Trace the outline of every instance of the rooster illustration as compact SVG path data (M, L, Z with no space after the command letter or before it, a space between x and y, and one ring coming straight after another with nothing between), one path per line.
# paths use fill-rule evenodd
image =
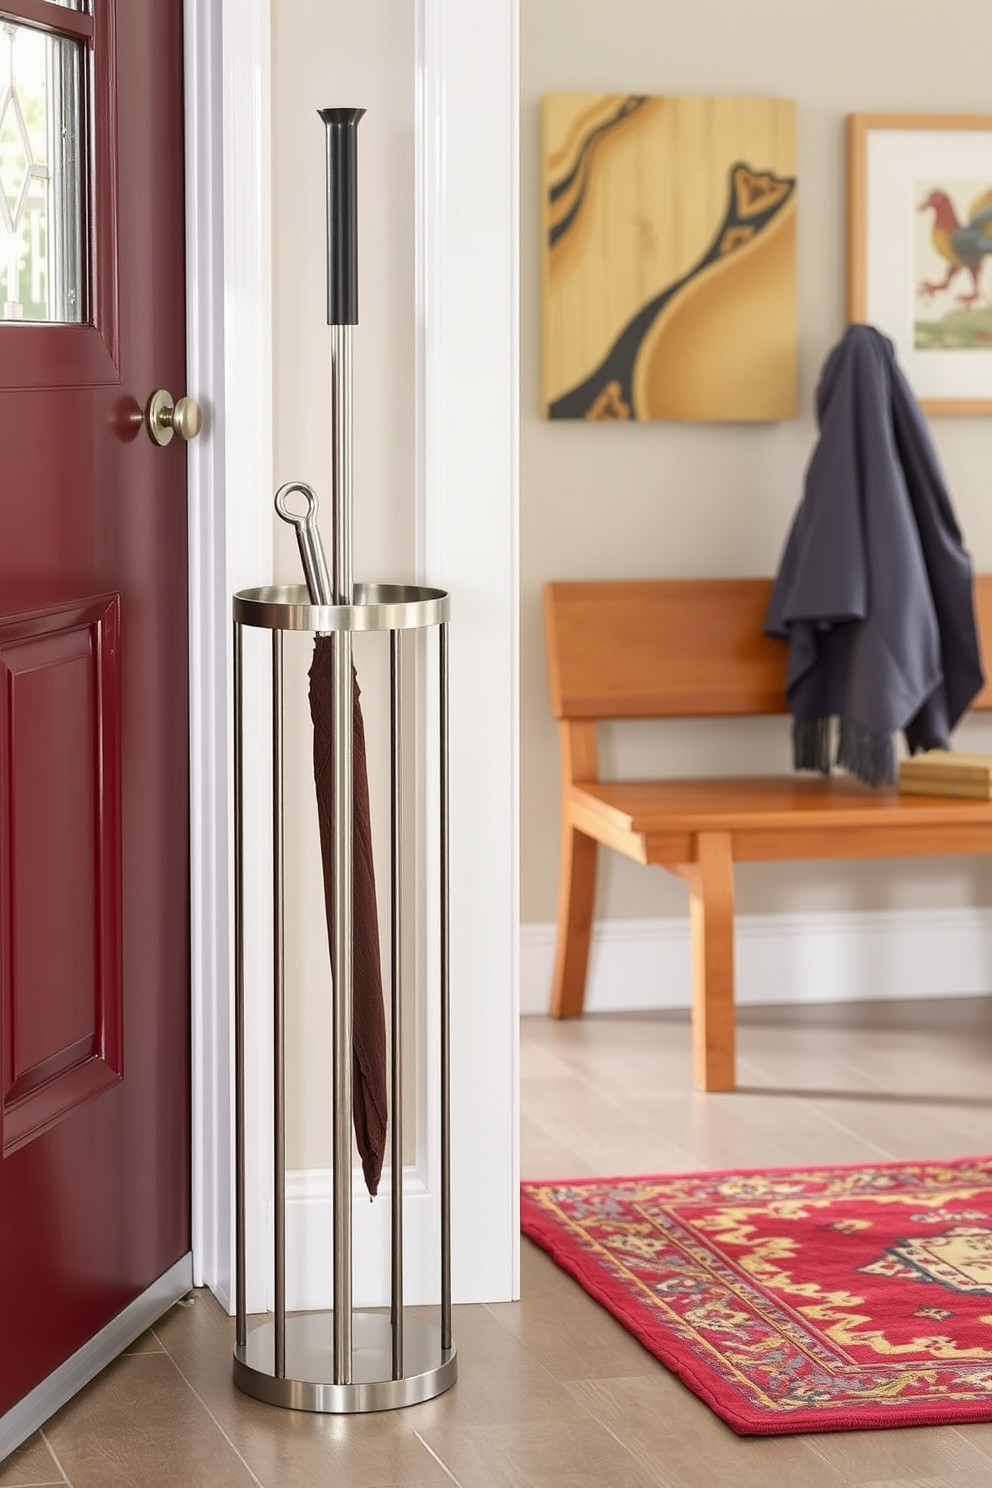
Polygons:
M943 281L934 283L924 280L917 291L923 297L928 298L948 288L961 269L971 275L972 291L955 297L961 305L970 306L979 298L979 283L984 257L992 253L992 188L978 197L970 206L967 223L959 223L953 204L947 194L940 190L933 190L919 208L921 212L933 209L932 241L937 253L949 263Z

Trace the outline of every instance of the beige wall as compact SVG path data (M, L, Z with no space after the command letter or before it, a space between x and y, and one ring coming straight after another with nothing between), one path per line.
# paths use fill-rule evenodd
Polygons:
M774 572L816 435L810 406L819 369L844 327L844 115L848 112L957 112L989 110L988 59L992 52L992 3L964 0L952 10L934 0L613 0L521 0L521 898L523 923L553 920L558 853L557 742L549 716L539 601L541 583L552 577L758 575ZM545 91L572 90L656 93L753 93L794 98L798 101L800 418L773 426L572 424L541 421L539 407L539 221L538 104ZM992 902L992 877L972 862L744 866L738 873L738 905L742 911L875 908ZM610 735L606 759L619 773L788 769L788 722L765 720L740 724L627 727ZM932 426L964 535L979 569L992 568L992 420L934 419ZM684 914L686 890L675 880L605 854L596 914L614 918ZM971 748L992 748L989 725L968 725Z
M414 241L414 6L406 0L361 0L360 4L328 4L326 0L275 0L273 7L274 467L277 484L294 477L314 486L321 504L321 526L330 562L329 334L326 327L324 130L316 111L324 106L362 106L368 110L359 127L359 324L354 333L354 569L356 580L410 582L414 575L414 414L415 372ZM330 1050L329 967L313 799L306 673L311 651L309 638L287 640L287 817L291 824L286 905L289 1084L287 1142L289 1167L311 1168L330 1164ZM355 649L369 748L374 834L380 889L388 885L388 644L383 637L357 637ZM302 582L297 552L291 531L276 519L276 581Z

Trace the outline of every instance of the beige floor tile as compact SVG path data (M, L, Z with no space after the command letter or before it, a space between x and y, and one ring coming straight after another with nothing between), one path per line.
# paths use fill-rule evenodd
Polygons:
M700 1165L692 1151L669 1137L664 1126L656 1128L619 1110L610 1121L597 1123L581 1120L566 1124L557 1119L542 1120L538 1124L545 1138L557 1147L577 1151L584 1165L584 1172L538 1173L537 1177L607 1176L693 1170ZM531 1166L529 1158L522 1153L522 1165Z
M739 1437L666 1370L659 1377L576 1382L570 1389L595 1417L628 1448L633 1455L657 1473L667 1488L714 1488L718 1484L733 1484L735 1488L849 1488L846 1476L811 1450L809 1436Z
M958 1488L949 1478L920 1478L904 1479L891 1479L859 1485L859 1488Z
M837 1123L832 1112L820 1110L811 1102L738 1092L722 1095L705 1095L696 1091L683 1102L647 1099L627 1103L624 1110L649 1130L663 1129L671 1141L691 1154L694 1170L775 1165L849 1163L877 1160L881 1154L856 1133Z
M953 1058L970 1065L980 1047L992 1048L992 999L985 997L934 1001L826 1004L797 1007L747 1007L739 1010L738 1023L741 1054L758 1062L822 1056L824 1069L836 1080L848 1069L869 1084L886 1084L889 1077L899 1082L907 1065L921 1055L925 1067L931 1059Z
M618 1091L608 1094L599 1091L576 1074L567 1071L560 1076L521 1082L521 1105L524 1110L540 1110L539 1123L542 1129L567 1132L577 1123L593 1126L607 1124L617 1118L620 1108Z
M36 1488L56 1484L64 1486L65 1480L54 1459L41 1433L35 1433L27 1442L17 1449L0 1464L0 1488Z
M992 1419L987 1423L983 1423L957 1427L958 1432L963 1438L989 1461L988 1480L992 1484Z
M987 1071L992 1044L988 999L947 1000L943 1024L934 1019L935 1004L890 1004L864 1008L856 1005L845 1028L827 1021L836 1009L787 1010L789 1015L798 1014L792 1026L748 1028L753 1060L786 1086L815 1087L822 1084L831 1091L855 1090L858 1084L924 1099L935 1096L989 1098ZM817 1023L812 1026L803 1014L817 1014Z
M522 1034L519 1055L520 1078L522 1083L532 1080L560 1078L570 1073L570 1066L559 1051L548 1040L526 1037L530 1027L530 1020L522 1019ZM549 1020L535 1020L540 1022L545 1029Z
M520 1264L522 1306L527 1304L540 1293L549 1291L560 1297L563 1289L563 1282L568 1279L547 1252L529 1240L521 1237ZM490 1304L500 1306L505 1304Z
M821 1058L807 1060L805 1069L784 1068L780 1071L758 1068L757 1062L751 1061L748 1068L755 1074L739 1076L738 1093L805 1101L827 1102L853 1100L925 1107L930 1105L981 1109L992 1106L988 1093L988 1060L992 1055L991 1050L979 1068L970 1071L961 1064L949 1060L946 1067L931 1061L910 1080L873 1083L826 1068Z
M427 1431L424 1438L448 1467L460 1488L608 1488L670 1488L670 1480L635 1459L615 1436L591 1419L550 1419L511 1426L470 1427L458 1433L443 1429Z
M126 1354L158 1353L163 1351L161 1343L155 1334L153 1329L149 1329L143 1334L126 1350Z
M833 1465L858 1488L865 1488L869 1484L932 1479L945 1480L955 1488L986 1488L990 1481L989 1459L955 1428L926 1427L863 1432L828 1433L814 1438L813 1444L818 1454Z
M491 1304L488 1311L556 1379L563 1382L592 1377L599 1379L657 1373L662 1366L607 1310L599 1305L574 1281L569 1285L528 1292L525 1303ZM562 1281L571 1281L562 1272Z
M555 1137L548 1135L531 1118L521 1115L521 1178L540 1179L552 1176L596 1176L586 1158L568 1144Z
M873 1060L860 1049L855 1056L846 1048L815 1043L808 1047L790 1042L768 1043L763 1035L760 1047L745 1044L738 1061L738 1089L745 1093L754 1092L806 1100L822 1093L828 1097L878 1092L885 1088L872 1069Z
M966 1044L985 1037L992 1043L992 995L975 997L823 1003L800 1006L754 1006L740 1010L741 1021L752 1027L833 1030L839 1034L863 1041L874 1036L888 1040L899 1039L919 1040L922 1046L931 1046L935 1038L941 1045Z
M874 1049L884 1035L875 1035L875 1045L870 1033L851 1025L835 1026L792 1016L795 1011L816 1014L817 1009L800 1010L786 1009L778 1022L770 1022L767 1015L773 1010L761 1008L740 1009L738 1020L738 1059L742 1067L762 1073L762 1083L803 1086L826 1073L833 1084L854 1089L879 1089L882 1083L875 1068Z
M876 1037L855 1056L861 1065L867 1065L879 1088L912 1096L925 1092L942 1095L952 1101L963 1096L988 1103L987 1061L992 1043L982 1035L963 1043L951 1037L942 1045L927 1050L920 1047L919 1034L900 1038Z
M170 1357L265 1488L310 1488L323 1482L348 1484L348 1488L371 1488L395 1482L449 1483L445 1474L415 1436L406 1411L350 1416L330 1416L281 1409L263 1404L237 1390L231 1377L232 1322L209 1293L197 1292L193 1308L173 1308L155 1329Z
M559 1020L532 1018L522 1022L522 1044L554 1058L558 1065L612 1099L626 1092L645 1093L670 1086L681 1087L691 1063L691 1031L688 1013L652 1013L615 1015L589 1014L579 1019Z
M641 1020L639 1027L640 1038L636 1044L629 1045L626 1026L620 1028L621 1039L616 1039L616 1020L601 1018L589 1020L599 1032L606 1032L609 1040L607 1057L599 1050L578 1044L558 1050L558 1057L565 1071L602 1099L621 1100L632 1097L680 1092L686 1083L692 1057L687 1040L674 1048L669 1040L670 1025L653 1023L647 1019ZM543 1091L539 1102L544 1110Z
M498 1304L491 1307L455 1307L452 1328L459 1355L459 1378L452 1391L404 1412L412 1428L422 1434L436 1430L451 1432L471 1427L531 1424L544 1420L578 1418L585 1414L536 1353L524 1346L493 1314L519 1304Z
M166 1353L123 1356L108 1368L46 1425L45 1433L73 1488L250 1488L258 1483L192 1393Z
M839 1127L874 1146L889 1160L941 1160L992 1152L992 1109L981 1107L944 1106L931 1101L915 1102L850 1099L829 1102L829 1118ZM826 1114L826 1103L813 1102L814 1107Z

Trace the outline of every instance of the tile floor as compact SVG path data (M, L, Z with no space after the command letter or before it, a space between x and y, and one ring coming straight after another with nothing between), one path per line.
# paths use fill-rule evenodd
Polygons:
M333 1484L350 1488L679 1488L988 1488L992 1481L992 1425L740 1440L538 1251L524 1243L520 1303L455 1308L460 1380L444 1397L404 1411L345 1419L277 1411L239 1395L230 1380L231 1323L208 1293L191 1295L0 1467L0 1488L69 1484L74 1488L296 1488ZM522 1031L522 1166L525 1177L687 1170L729 1166L957 1156L992 1152L992 998L949 1002L746 1010L741 1014L739 1089L734 1095L703 1096L690 1087L688 1023L683 1015L596 1017L563 1024L526 1019Z

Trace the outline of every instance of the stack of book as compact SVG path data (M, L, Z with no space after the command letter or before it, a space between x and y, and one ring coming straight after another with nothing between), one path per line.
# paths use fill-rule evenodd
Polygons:
M992 754L932 750L901 761L899 767L899 788L901 792L931 795L959 796L971 798L992 800Z

